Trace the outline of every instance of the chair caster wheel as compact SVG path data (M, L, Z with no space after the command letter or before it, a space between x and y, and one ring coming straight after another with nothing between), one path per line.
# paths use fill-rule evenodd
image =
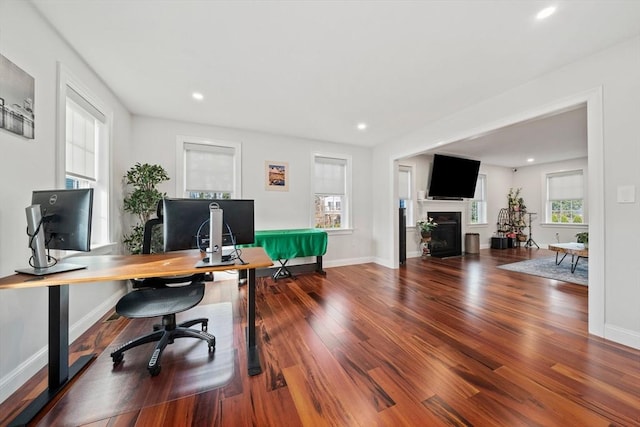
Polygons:
M119 354L115 354L110 357L112 357L113 365L116 366L122 362L124 357L125 356L121 353Z
M156 376L160 373L161 369L162 368L158 365L154 365L153 367L148 367L148 370L151 376Z
M209 345L208 348L209 353L213 353L215 350L215 345Z

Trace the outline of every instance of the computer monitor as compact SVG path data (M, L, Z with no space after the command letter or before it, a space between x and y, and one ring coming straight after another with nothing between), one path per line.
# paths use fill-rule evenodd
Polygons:
M93 189L88 188L84 189L74 189L34 191L32 195L32 205L40 205L45 239L45 246L49 249L81 251L86 252L90 251L93 198Z
M84 268L84 264L60 263L53 257L48 254L51 249L90 252L93 199L93 188L79 189L41 190L33 191L31 205L26 208L27 222L27 233L29 237L29 246L32 251L32 256L29 263L32 268L15 270L22 273L41 275Z
M243 199L200 199L178 198L166 198L162 200L163 206L162 210L164 229L164 252L197 248L205 251L209 244L209 230L210 204L215 203L223 212L222 228L221 233L223 246L230 246L254 243L254 201Z

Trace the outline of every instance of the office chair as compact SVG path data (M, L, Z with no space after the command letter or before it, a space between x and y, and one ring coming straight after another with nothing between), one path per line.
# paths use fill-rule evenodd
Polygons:
M157 277L146 279L134 279L134 290L121 298L116 305L115 310L118 314L128 318L143 318L162 317L162 323L155 325L152 332L127 342L110 354L115 367L123 361L125 351L143 344L153 342L157 343L148 363L147 369L152 376L158 375L161 369L160 362L162 353L168 344L172 344L175 338L190 337L206 341L210 352L215 351L215 337L207 332L208 318L199 318L176 324L176 313L185 311L197 305L203 299L205 289L204 274L195 274L190 276L172 277ZM163 225L162 216L147 221L144 226L143 253L158 252L152 249L154 237ZM197 324L201 324L201 330L190 328ZM175 286L179 283L189 283L182 286Z

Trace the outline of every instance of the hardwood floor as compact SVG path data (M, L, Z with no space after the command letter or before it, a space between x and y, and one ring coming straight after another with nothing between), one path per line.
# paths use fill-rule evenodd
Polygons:
M234 312L234 338L239 371L225 387L97 421L92 426L442 426L640 426L640 352L587 334L587 287L496 269L497 265L540 256L553 256L553 251L516 248L503 250L482 249L479 255L442 259L411 259L397 271L372 264L328 268L326 278L312 273L276 282L269 278L258 279L257 310L263 374L247 377L244 330L246 288L238 288L234 280L208 287L207 302L232 301ZM73 356L104 350L129 321L122 318L99 323L73 345ZM0 423L4 425L26 401L34 397L47 379L44 370L0 406Z

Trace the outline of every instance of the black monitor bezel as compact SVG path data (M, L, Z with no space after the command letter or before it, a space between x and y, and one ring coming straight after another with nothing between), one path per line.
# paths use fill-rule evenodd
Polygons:
M93 211L93 188L82 188L80 189L33 190L32 195L31 205L39 205L42 218L42 228L44 232L46 250L66 250L86 252L91 250L92 217Z
M207 246L206 240L209 234L209 205L216 202L223 211L223 246L253 244L255 239L254 212L254 200L248 199L202 199L180 198L165 198L161 201L162 207L164 238L164 252L199 248L197 249L205 250ZM233 236L229 233L228 228L230 228Z

